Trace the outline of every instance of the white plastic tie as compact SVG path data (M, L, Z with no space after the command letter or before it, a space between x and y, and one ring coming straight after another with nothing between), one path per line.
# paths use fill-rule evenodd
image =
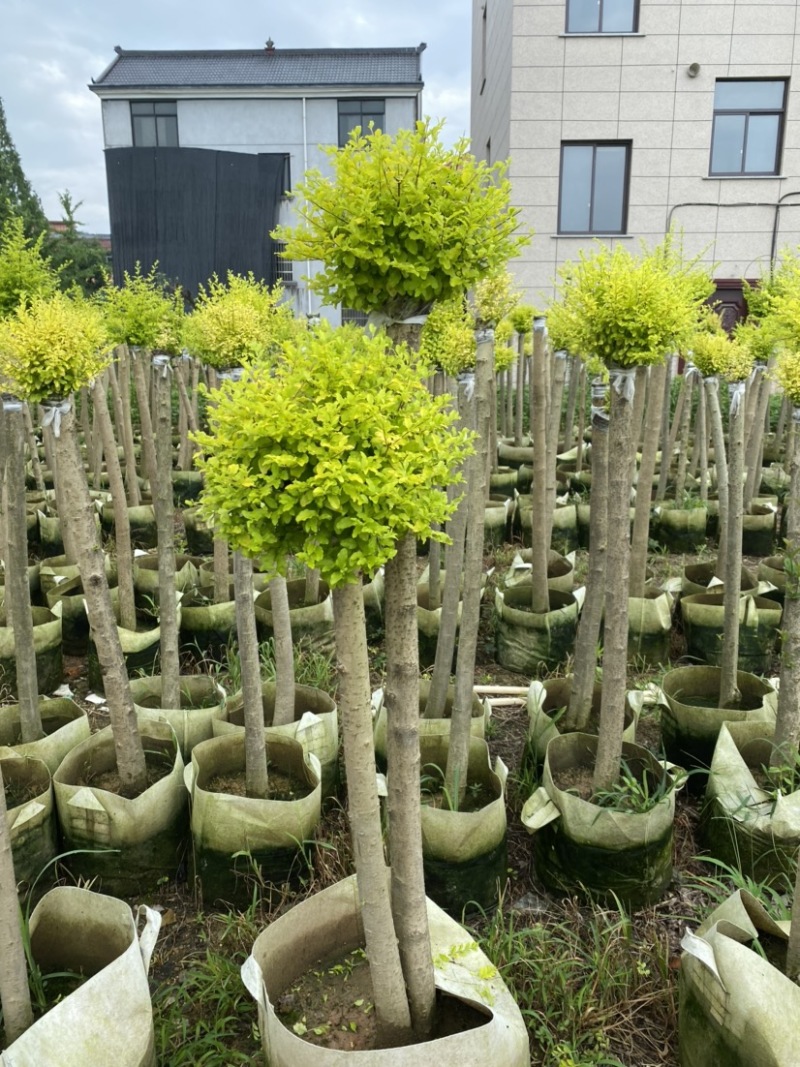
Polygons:
M460 372L457 377L459 388L463 388L467 402L471 402L473 398L475 389L475 372L470 370Z
M733 416L737 414L745 394L746 382L729 383L730 414Z
M630 403L633 402L635 394L635 368L622 368L616 367L610 370L611 384L613 389L621 396Z
M495 338L495 331L493 327L489 326L483 326L475 330L475 341L478 345L482 344L493 343Z
M159 353L160 354L153 354L152 361L153 368L157 370L160 369L162 379L166 379L171 371L171 364L170 355Z
M42 424L43 428L52 427L55 438L59 438L60 434L62 417L70 412L72 408L72 403L70 398L62 400L48 400L42 401L42 406L44 410Z

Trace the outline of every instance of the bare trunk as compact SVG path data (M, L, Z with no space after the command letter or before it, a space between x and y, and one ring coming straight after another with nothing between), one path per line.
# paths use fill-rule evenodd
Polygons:
M643 598L646 578L647 558L650 524L652 485L659 441L664 395L665 363L660 363L651 368L648 388L647 413L638 478L631 550L630 577L630 596ZM593 476L592 488L594 496L595 485Z
M74 414L71 407L62 416L59 434L56 439L60 477L64 484L65 512L61 518L75 533L76 559L85 595L91 631L100 664L113 733L117 768L120 779L122 796L136 796L147 788L145 759L105 571L104 556L96 533L94 508L89 493L75 431Z
M546 525L545 541L549 555L557 493L556 468L561 426L561 414L566 368L566 352L561 351L554 353L551 360L552 378L548 404L547 455L546 481L547 487L547 502L545 510Z
M13 862L2 771L0 763L0 960L0 1006L3 1012L5 1034L8 1044L16 1041L33 1022L33 1015L29 989L25 954L20 926L20 911Z
M722 648L720 667L720 707L736 707L740 700L737 679L739 640L739 612L741 592L743 490L742 482L743 468L745 406L741 394L743 387L731 387L731 398L728 428L729 451L728 456L728 519L725 539L721 546L724 557L725 580Z
M656 502L662 501L665 497L672 457L669 444L670 433L671 397L672 377L673 379L672 358L668 356L667 363L667 370L665 382L665 395L662 415L661 444L662 455L659 474L659 480L655 498Z
M127 366L124 348L118 348L120 373L118 377L113 364L108 367L108 376L113 396L117 432L123 447L123 452L125 459L125 481L128 506L133 507L140 506L141 500L138 479L133 432L130 417L130 404L125 402L121 382L126 381L125 367Z
M304 604L308 606L316 605L319 601L320 591L320 574L318 569L314 568L307 568L305 577Z
M348 785L348 807L367 957L369 962L380 1038L383 1044L403 1043L411 1032L411 1018L394 922L384 859L372 729L369 670L362 589L360 582L336 587L333 592L339 695L346 776Z
M154 375L157 427L155 481L153 485L157 528L158 550L161 694L164 707L178 709L180 705L179 628L175 579L175 541L174 532L175 514L172 478L172 407L171 370L167 355L154 358Z
M481 586L483 573L486 467L489 421L488 403L490 383L493 377L493 330L486 329L477 332L475 384L475 426L477 434L474 454L467 460L468 482L468 501L466 543L463 573L462 611L459 631L454 704L451 719L450 741L445 780L446 793L461 804L467 785L469 749L475 664L480 615Z
M213 544L214 603L227 603L230 599L230 575L228 542L215 536Z
M150 482L151 492L155 491L157 475L157 468L148 387L145 369L145 361L148 357L147 350L142 349L132 354L133 369L135 386L138 404L143 468L145 476Z
M796 445L791 459L790 482L787 497L786 559L793 563L785 568L786 585L782 622L782 651L777 716L773 747L770 760L771 766L793 766L800 742L800 575L796 563L800 549L800 450ZM800 930L800 901L796 898L794 915L797 919L796 927ZM800 421L800 409L796 409L794 417L796 421Z
M639 452L642 440L644 412L647 394L648 368L640 365L636 370L635 395L631 429L631 446L634 456Z
M744 494L743 507L744 511L748 510L754 496L758 494L761 478L761 459L766 421L771 391L771 379L769 375L769 368L757 368L762 371L758 378L759 384L757 400L753 416L753 422L746 425L747 439L745 461L747 476Z
M581 471L584 455L584 438L586 418L586 368L582 361L578 364L577 372L579 380L577 388L578 398L578 420L575 463L576 471Z
M800 976L800 917L800 869L800 858L798 862L795 884L793 894L792 917L787 948L785 974L791 980L796 982Z
M425 1040L431 1032L435 1007L435 988L426 905L422 850L420 803L414 799L420 796L419 702L419 665L416 592L416 541L409 533L398 544L397 555L386 564L386 645L387 665L386 684L389 841L392 871L392 907L415 1038Z
M520 447L523 443L523 427L525 364L524 347L525 335L518 335L518 352L515 370L515 382L516 386L515 397L514 436L514 445Z
M22 741L28 743L44 736L39 708L37 670L34 645L34 633L28 575L27 529L25 512L24 425L22 401L7 398L3 403L3 431L0 442L4 441L4 451L7 455L5 476L6 512L5 600L8 619L13 629L16 661L18 697Z
M60 459L60 451L55 440L53 425L43 423L43 438L46 450L49 448L51 456L49 464L54 480L54 490L57 510L60 520L61 534L65 553L70 561L77 562L78 548L73 529L65 519L68 503L65 498L68 491L59 467ZM82 476L83 474L83 460L76 432L75 439L75 445L78 450Z
M547 484L548 450L547 444L548 424L548 398L546 380L546 352L543 321L537 319L534 325L534 336L531 384L531 436L533 443L533 478L531 488L531 609L534 614L545 614L549 609L548 571L549 551L548 532L550 528L546 513L549 500Z
M565 417L564 443L564 451L568 453L575 445L575 418L578 389L578 381L580 377L580 366L577 360L570 356L567 361L567 372L568 376L567 389L567 399Z
M726 556L724 550L729 522L728 468L719 397L719 383L716 377L708 377L704 381L707 404L707 413L709 417L714 451L718 497L719 529L719 547L716 574L720 581L726 582Z
M697 475L699 483L699 498L704 505L708 502L708 485L709 481L708 460L708 434L707 403L705 390L702 385L699 390L696 435L699 443L698 456L698 470Z
M253 561L234 551L233 562L237 632L240 662L245 733L246 796L263 799L268 796L268 775L259 655L253 595Z
M286 725L294 721L295 708L294 704L295 690L294 655L290 611L286 579L279 575L270 581L269 588L274 640L274 650L276 669L276 691L273 723L276 727Z
M614 536L609 538L606 569L604 617L603 683L597 753L593 784L595 791L610 788L619 778L622 749L627 661L629 576L630 532L629 510L630 468L630 430L634 396L625 393L627 387L633 388L635 379L631 371L611 370L611 414L609 436L608 525Z
M24 415L25 427L32 471L37 492L44 494L46 490L43 474L38 452L38 444L34 432L31 414L29 406L26 404L24 408Z
M608 542L608 437L609 433L608 388L605 382L598 378L592 386L592 448L591 452L592 498L590 509L590 538L586 595L580 616L576 638L573 672L568 709L564 722L565 731L584 730L590 718L597 662L597 650L603 613L606 561Z
M115 535L120 621L121 626L130 630L136 630L136 613L133 574L133 559L129 516L117 446L110 419L104 381L96 382L93 392L94 398L94 410L98 420L98 433L102 440L113 505L115 521Z
M677 451L675 487L675 499L679 507L684 505L685 499L686 474L688 462L688 443L692 404L693 386L696 375L694 371L687 369L684 374L683 381L685 389L685 398L679 424L677 426Z

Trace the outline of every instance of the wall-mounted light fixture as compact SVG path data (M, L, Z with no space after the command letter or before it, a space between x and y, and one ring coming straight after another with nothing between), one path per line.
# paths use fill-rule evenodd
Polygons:
M695 62L688 66L686 73L688 77L693 78L697 76L700 71L700 63Z

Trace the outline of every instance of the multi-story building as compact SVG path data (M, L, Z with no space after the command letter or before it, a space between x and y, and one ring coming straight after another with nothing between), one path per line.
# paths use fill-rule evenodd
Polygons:
M608 243L657 244L671 226L683 233L685 251L711 265L729 322L741 307L741 278L760 278L780 248L797 246L800 234L800 88L794 85L800 62L800 7L797 0L473 0L472 131L474 152L493 160L509 157L514 201L536 236L513 267L531 301L548 302L559 266L598 239Z
M277 223L291 223L295 216L290 190L308 168L330 169L324 147L344 144L352 127L370 124L392 135L421 118L421 54L425 47L351 49L277 49L270 40L263 49L243 51L130 51L116 47L116 58L89 88L101 99L115 278L139 262L146 269L157 260L160 270L192 293L213 273L250 271L270 282L279 276L290 286L299 313L323 313L338 322L339 309L322 309L301 278L314 273L317 265L279 260L269 233Z

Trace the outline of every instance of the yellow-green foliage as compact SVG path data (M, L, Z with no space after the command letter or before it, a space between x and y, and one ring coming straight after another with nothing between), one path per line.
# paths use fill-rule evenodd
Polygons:
M37 296L45 296L54 292L58 284L57 276L51 269L42 252L43 234L34 241L25 237L23 219L18 216L10 216L0 233L0 318L12 313L21 302L28 303Z
M511 206L506 164L487 165L474 159L464 138L451 148L440 143L441 124L418 122L412 130L401 130L394 139L378 130L364 134L356 127L346 147L329 149L332 178L312 169L298 188L302 198L300 226L277 229L275 236L287 242L285 254L293 260L320 260L325 267L309 281L311 286L329 304L341 304L367 313L379 310L398 320L420 312L432 304L464 293L480 279L499 270L529 239L516 233L518 211Z
M701 331L695 334L691 341L692 361L704 377L718 376L730 382L737 382L745 380L752 370L753 360L750 351L736 340L731 340L724 331L720 332Z
M751 317L736 324L734 335L737 341L748 351L751 360L767 364L776 346L776 324L774 316L767 315L765 318Z
M513 278L506 269L493 273L475 284L473 302L476 322L480 324L495 325L511 313L519 301L519 293L513 289Z
M475 366L476 350L473 319L462 296L450 300L437 302L429 314L421 332L419 355L422 361L429 366L440 368L452 377Z
M699 307L712 290L710 279L690 265L686 268L680 263L671 240L667 240L650 252L635 256L622 246L612 249L600 244L591 254L581 253L579 261L565 265L560 272L560 302L553 304L548 313L548 326L554 346L585 356L595 355L608 366L634 367L654 364L683 345L696 326Z
M318 569L332 586L357 580L359 572L372 573L394 555L396 540L409 531L428 537L431 522L444 522L453 509L438 487L448 484L471 447L471 435L454 430L455 413L448 409L450 397L432 397L411 365L404 345L395 350L383 332L371 336L351 326L335 330L323 324L285 344L282 358L272 365L252 364L238 383L223 383L209 417L210 433L198 435L206 479L201 509L220 534L241 551L282 570L289 554Z
M506 370L514 363L517 353L512 343L515 331L510 317L506 317L499 322L495 329L495 371L500 372Z
M29 306L19 305L15 313L0 321L0 374L9 380L11 391L24 400L38 402L48 398L64 398L88 383L105 369L109 362L112 345L99 310L81 298L57 292L50 296L33 298Z
M511 322L516 333L523 336L531 334L533 329L533 321L536 311L532 305L524 304L517 304L510 313Z
M288 304L282 303L283 291L279 285L270 290L264 283L255 279L252 273L242 276L229 272L225 283L214 276L206 287L201 289L195 309L185 320L183 335L186 346L192 354L217 369L242 366L273 353L298 327Z
M133 275L125 272L123 286L105 286L98 298L103 309L109 334L115 344L125 344L155 349L170 317L174 316L175 300L166 292L163 280L158 277L155 264L146 275L142 273L141 265L137 262Z
M794 408L800 407L800 353L784 349L777 355L773 373L774 377Z

